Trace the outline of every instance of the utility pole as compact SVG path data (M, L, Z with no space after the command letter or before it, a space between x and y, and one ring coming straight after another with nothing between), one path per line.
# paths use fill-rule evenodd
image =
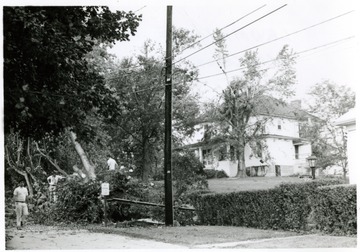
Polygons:
M167 17L166 40L166 53L165 86L165 132L164 163L165 205L165 225L169 226L173 226L173 205L172 182L172 170L171 163L172 147L171 149L172 141L171 137L172 133L172 6L167 6Z

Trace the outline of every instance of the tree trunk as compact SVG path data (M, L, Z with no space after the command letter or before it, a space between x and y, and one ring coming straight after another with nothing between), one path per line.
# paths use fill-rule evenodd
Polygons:
M10 167L12 169L17 173L24 177L30 196L33 196L33 189L31 181L26 171L26 168L24 168L24 164L21 161L21 157L22 141L19 141L19 143L17 147L17 158L15 162L14 163L10 157L10 154L8 149L6 145L5 146L5 159Z
M345 183L346 181L347 170L346 167L343 167L343 179Z
M242 146L238 148L238 153L237 157L238 161L237 168L237 173L236 177L238 177L242 178L246 177L245 166L245 148Z
M32 184L30 179L26 171L23 171L13 166L11 166L12 169L19 174L24 177L29 193L30 196L34 196L32 195L34 194Z
M26 181L27 186L29 191L29 195L32 196L34 195L33 188L31 182L27 173L26 171L24 174L24 177Z
M96 178L95 172L95 168L91 163L86 154L80 143L76 141L76 137L77 138L75 133L71 131L69 131L69 135L75 149L79 156L83 166L86 172L87 177L91 180L95 180Z
M142 152L143 150L142 157L143 155L142 166L142 180L145 182L147 182L149 178L151 166L149 151L149 143L148 139L144 139L142 146L143 144Z

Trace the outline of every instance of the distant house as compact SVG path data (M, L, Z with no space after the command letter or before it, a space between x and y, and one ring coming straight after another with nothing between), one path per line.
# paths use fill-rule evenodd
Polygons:
M287 104L276 99L266 96L262 101L255 109L257 116L250 119L254 122L260 118L268 119L262 130L262 141L265 146L257 146L257 148L251 148L248 144L245 149L245 158L246 174L249 176L286 176L296 174L310 174L306 159L311 155L311 146L308 140L301 137L301 126L303 122L308 122L315 118L301 109L301 102L297 101ZM236 176L237 172L237 162L234 153L233 147L216 136L216 132L209 136L209 129L216 129L217 122L210 122L206 121L197 125L197 134L191 139L191 143L181 148L195 151L195 154L205 166L206 169L224 170L230 178Z
M348 162L349 178L349 182L352 184L356 184L358 181L358 177L356 173L357 171L357 166L356 168L358 158L357 157L358 153L356 151L357 147L356 140L356 121L355 108L354 108L352 109L351 109L346 113L340 117L335 121L335 125L341 127L346 127L347 135L347 150Z

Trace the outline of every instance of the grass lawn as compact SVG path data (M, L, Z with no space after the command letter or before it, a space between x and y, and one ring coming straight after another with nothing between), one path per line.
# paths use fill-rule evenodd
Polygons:
M223 244L229 248L320 248L356 248L357 244L356 237L330 236L319 234L309 234L293 232L276 230L266 230L242 227L224 226L191 226L169 227L164 226L154 227L132 227L124 228L106 227L98 225L94 225L86 227L90 232L118 234L143 239L150 239L162 242L174 244L185 245L189 247L200 248L214 248L210 245ZM235 245L226 245L230 243Z
M298 233L285 231L264 230L252 228L225 226L191 226L169 227L164 226L156 227L139 227L119 228L98 226L94 226L87 229L93 232L99 232L125 235L145 239L151 239L168 243L189 245L191 246L203 244L208 244L238 241L243 241L257 239L278 238L294 236L298 236Z
M224 193L238 191L263 190L276 187L282 183L303 183L305 179L301 179L297 177L248 177L244 178L232 178L210 179L208 181L210 191L218 193Z

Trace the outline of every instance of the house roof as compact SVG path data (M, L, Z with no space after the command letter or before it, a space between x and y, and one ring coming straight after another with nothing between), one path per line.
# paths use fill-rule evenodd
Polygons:
M205 148L208 146L212 146L221 144L226 142L223 138L216 136L208 140L206 140L200 141L192 144L188 144L183 146L180 146L173 149L175 150L191 149L195 149L201 146L201 147Z
M272 97L263 95L256 99L255 105L252 116L257 115L269 116L276 117L291 119L303 121L309 118L316 120L321 120L315 116L310 114L304 110L300 108L294 106L279 99ZM197 120L197 124L214 122L214 119L210 118L205 115L201 115Z
M352 124L356 124L356 121L355 108L352 108L346 113L341 116L335 121L335 125L338 126L347 126Z
M297 108L278 99L268 96L261 96L256 103L254 110L254 114L261 115L265 115L269 116L285 118L290 119L304 120L310 117L315 119L316 117L312 115L301 109Z

